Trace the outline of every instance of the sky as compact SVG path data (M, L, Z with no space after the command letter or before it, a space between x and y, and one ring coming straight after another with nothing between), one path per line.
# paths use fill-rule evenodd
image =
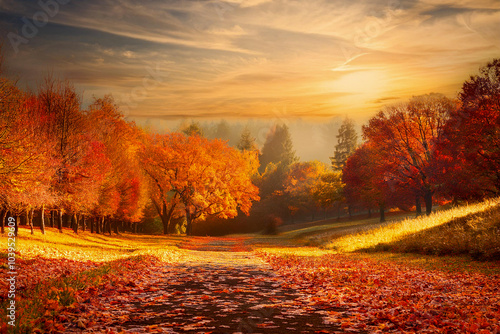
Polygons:
M482 65L500 55L500 1L496 0L218 0L113 0L39 0L0 0L0 28L8 75L33 88L49 73L70 80L84 96L84 103L89 103L93 96L112 94L127 117L140 123L171 124L183 119L242 121L246 119L276 121L325 123L347 115L361 125L385 105L417 95L436 92L455 98L464 81Z

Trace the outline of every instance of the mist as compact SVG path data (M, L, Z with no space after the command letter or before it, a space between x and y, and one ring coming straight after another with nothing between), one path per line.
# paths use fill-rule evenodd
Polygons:
M284 124L288 126L293 143L294 150L301 161L306 161L317 160L330 165L330 161L329 157L333 155L337 139L338 130L344 118L340 116L325 118L320 121L316 120L294 119L272 119L268 120L260 119L245 119L235 120L213 119L176 119L140 118L134 119L138 125L152 132L164 133L181 131L192 123L196 123L202 130L204 136L211 139L216 138L228 141L230 146L236 147L240 139L241 135L246 126L249 129L259 149L261 149L271 128L276 124ZM361 124L357 123L358 134L360 137L360 132Z

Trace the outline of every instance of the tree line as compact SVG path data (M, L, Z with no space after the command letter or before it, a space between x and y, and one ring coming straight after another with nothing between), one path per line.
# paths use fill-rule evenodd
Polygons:
M354 123L346 117L339 129L330 165L315 161L300 162L294 150L288 127L284 124L276 124L269 130L264 145L259 149L249 128L244 128L238 140L207 139L199 125L193 122L177 132L162 134L151 133L126 120L111 96L95 97L87 108L82 108L82 99L70 82L49 77L33 92L23 90L6 78L0 76L0 214L2 233L7 215L15 216L33 230L38 224L43 234L46 225L59 228L70 227L77 233L81 228L100 233L124 230L136 231L147 221L157 217L165 234L175 230L189 234L208 234L219 228L221 233L267 229L271 234L283 220L292 222L307 216L312 220L335 209L339 217L345 209L350 216L354 211L379 209L383 221L385 211L391 208L415 209L421 214L423 203L427 214L437 202L477 199L498 195L500 187L500 142L499 138L500 60L494 60L465 82L457 99L451 99L439 94L417 96L404 103L387 106L362 127L362 142L359 146ZM228 132L227 124L221 123L216 129L219 137Z
M384 210L395 207L415 207L418 215L422 212L422 202L425 206L425 213L430 214L436 202L474 200L500 195L500 60L496 59L481 68L479 74L473 75L464 82L457 99L451 99L439 94L431 94L413 97L408 102L387 106L362 127L364 143L351 154L343 169L344 194L348 205L359 205L369 208L375 207L380 209L382 221Z
M153 205L164 222L166 233L171 216L183 215L187 222L187 233L190 234L192 221L202 220L208 215L224 218L233 217L239 212L248 213L253 201L258 200L258 190L251 182L251 177L256 171L258 162L254 152L238 151L220 140L209 140L197 135L174 133L163 135L149 133L126 120L111 96L95 97L87 109L82 109L82 99L70 82L47 78L35 92L24 91L2 76L0 83L0 194L1 229L3 234L7 215L16 217L16 231L21 220L34 231L34 225L38 225L44 234L47 223L63 232L63 227L71 227L76 234L82 228L98 233L110 232L126 228L134 232L147 213L148 205Z

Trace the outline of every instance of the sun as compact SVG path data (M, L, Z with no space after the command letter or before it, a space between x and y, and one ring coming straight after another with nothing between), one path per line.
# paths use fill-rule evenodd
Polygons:
M332 104L339 106L346 110L368 111L374 108L374 101L378 100L381 96L385 96L389 88L388 85L389 80L386 72L379 69L372 69L368 70L338 71L334 70L334 78L327 80L322 88L332 93Z

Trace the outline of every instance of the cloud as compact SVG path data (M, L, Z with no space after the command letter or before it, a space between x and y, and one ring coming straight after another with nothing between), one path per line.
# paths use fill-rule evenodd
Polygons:
M301 1L295 0L167 0L151 0L143 2L128 0L89 0L68 2L50 21L9 63L11 73L19 74L22 82L36 82L50 70L73 81L85 92L87 102L92 94L100 95L111 93L120 100L129 99L135 89L140 89L149 69L158 67L168 75L160 84L150 88L134 107L126 106L132 115L154 117L258 117L317 117L349 113L364 120L386 102L436 90L452 96L460 89L461 83L483 63L498 55L500 44L500 5L496 0L358 0L354 1L338 0ZM30 18L40 7L33 1L21 0L7 3L2 8L2 26L5 31L21 31L23 16Z

